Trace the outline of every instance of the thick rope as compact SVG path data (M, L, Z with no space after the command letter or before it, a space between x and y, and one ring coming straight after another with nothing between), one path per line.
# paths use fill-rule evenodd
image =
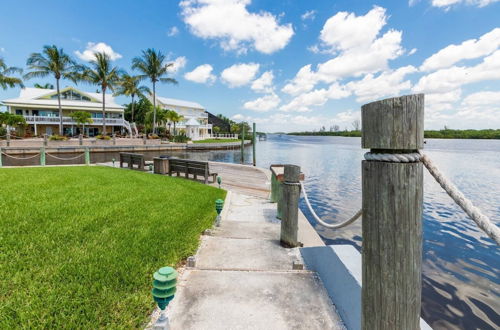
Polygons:
M472 204L472 202L463 195L454 184L449 181L441 172L427 155L423 154L420 150L421 160L430 173L440 185L448 194L467 214L478 226L481 229L500 246L500 228L491 222L491 220Z
M333 229L339 229L344 227L352 223L361 217L362 213L362 212L361 208L354 216L347 220L341 223L335 224L331 224L324 221L316 214L312 207L308 198L307 193L303 184L301 183L300 182L301 190L303 193L304 199L309 210L317 222L322 225L328 228Z
M32 156L21 158L23 157L17 157L7 154L3 152L1 153L7 157L18 160L25 160L32 159L40 155L41 154L36 154Z
M367 152L364 156L365 159L369 161L381 161L390 162L403 163L416 162L420 160L421 156L419 153L402 153L398 154L384 153L377 153Z
M58 157L54 155L47 153L46 154L46 155L52 157L56 159L65 161L78 159L79 158L85 155L85 153L77 155L78 156L68 158L64 158Z

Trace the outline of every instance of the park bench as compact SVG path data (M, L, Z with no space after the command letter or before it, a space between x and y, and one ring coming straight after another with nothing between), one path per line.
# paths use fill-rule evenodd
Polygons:
M128 153L120 153L120 168L124 167L123 166L123 163L127 163L129 169L134 169L134 164L138 166L137 169L142 170L144 170L144 167L146 163L144 159L144 155L140 154Z
M178 177L183 172L188 179L190 174L193 175L196 181L198 175L203 176L205 184L209 183L208 182L208 177L212 175L214 183L216 181L217 173L211 173L209 169L209 162L187 160L183 159L175 159L171 158L169 161L169 175L172 176L172 173L176 172Z

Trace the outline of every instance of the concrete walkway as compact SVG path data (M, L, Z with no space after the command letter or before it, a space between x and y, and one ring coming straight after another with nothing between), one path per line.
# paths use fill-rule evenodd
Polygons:
M172 329L340 329L344 327L322 284L315 273L305 270L292 270L292 263L302 264L299 249L284 249L279 244L280 223L276 218L276 205L263 198L232 192L227 199L221 226L204 235L196 259L196 267L188 267L180 274L176 296L169 307L168 312ZM317 242L317 238L302 237L310 242ZM305 230L305 235L313 234Z

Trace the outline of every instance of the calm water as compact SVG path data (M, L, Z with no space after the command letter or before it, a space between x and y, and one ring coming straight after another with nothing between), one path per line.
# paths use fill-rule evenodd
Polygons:
M424 220L423 301L422 315L434 329L498 329L500 325L500 248L476 227L475 223L466 216L443 191L425 169ZM271 136L257 145L257 166L266 167L274 163L290 163L300 165L306 176L305 182L312 203L320 216L330 221L342 221L354 214L361 207L361 174L360 165L365 150L360 149L360 138ZM449 178L485 213L496 223L500 223L500 141L474 140L432 140L425 145L426 152ZM327 244L351 244L359 249L362 245L361 222L357 222L343 230L330 230L316 224L301 202L301 208ZM240 163L240 151L214 151L177 155L185 157ZM247 148L245 160L251 160L251 148Z

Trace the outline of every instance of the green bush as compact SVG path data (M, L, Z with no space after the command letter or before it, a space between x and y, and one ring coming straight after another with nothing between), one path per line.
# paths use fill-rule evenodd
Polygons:
M185 143L189 141L190 139L184 134L179 135L173 136L172 141L173 142L181 143Z
M5 127L1 127L0 125L0 139L5 139L7 134L7 129Z
M107 135L98 135L97 134L96 139L101 140L111 140L111 137Z
M51 135L49 138L50 141L66 141L69 139L65 136L55 135Z

